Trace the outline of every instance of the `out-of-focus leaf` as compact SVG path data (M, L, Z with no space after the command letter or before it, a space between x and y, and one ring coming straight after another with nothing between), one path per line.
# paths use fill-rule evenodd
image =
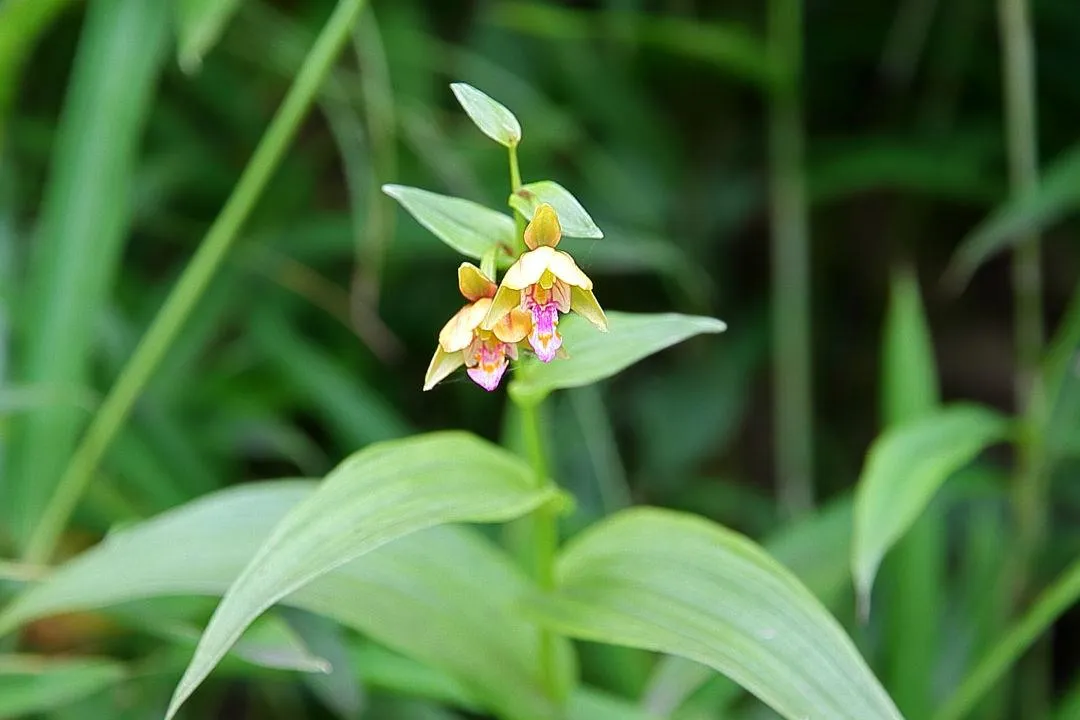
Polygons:
M1080 455L1080 286L1078 286L1061 321L1047 352L1043 365L1043 379L1049 414L1045 422L1045 440L1049 462L1052 464L1064 457Z
M554 498L554 490L536 487L532 470L517 457L463 432L445 432L376 444L358 453L330 474L315 494L293 509L277 528L227 592L206 629L191 664L178 685L167 715L171 717L215 666L244 628L274 603L318 577L397 538L440 524L459 522L498 522L512 519Z
M365 697L358 670L351 655L348 640L342 627L328 619L292 608L283 608L279 613L295 631L306 647L329 663L329 671L325 673L309 674L304 676L304 682L322 702L344 720L350 720L358 716L364 705Z
M622 698L584 686L577 689L569 700L566 710L566 720L660 720L660 716L651 714L628 701Z
M439 527L401 538L312 580L283 599L282 603L328 617L449 675L461 687L438 696L524 716L547 719L555 711L544 693L535 661L539 639L534 626L514 614L514 603L533 587L512 562L478 535L463 528ZM22 594L0 616L0 636L21 624L51 614L97 608L143 598L182 595L220 595L226 591L284 516L315 496L317 484L307 481L279 481L238 486L219 492L112 535L96 547L58 568L48 580ZM440 453L418 452L422 447L407 441L414 463L426 456L435 463ZM481 444L480 457L465 462L475 470L490 450ZM362 678L365 674L365 653L356 656ZM448 474L437 481L454 483Z
M371 642L364 642L351 647L350 658L366 688L408 696L419 697L464 709L476 711L481 710L482 704L471 690L454 677L444 672ZM450 528L441 528L421 534L431 537L444 534Z
M603 333L578 316L567 317L559 325L570 358L551 363L529 362L519 371L509 389L521 398L538 399L557 389L583 386L611 376L650 355L701 333L719 333L726 329L725 323L713 318L675 314L635 314L611 311L607 313L609 332Z
M175 19L179 42L179 62L186 73L195 73L200 67L203 59L218 41L230 20L239 8L241 0L173 0Z
M772 79L772 71L767 50L762 42L744 29L732 24L706 23L670 16L634 14L626 12L627 19L634 20L632 33L614 33L616 38L628 42L636 42L708 64L759 87L768 87ZM563 40L587 40L600 37L607 38L612 35L612 24L601 22L597 14L533 2L500 2L493 6L492 17L495 22L518 31Z
M945 605L946 547L944 520L937 508L929 508L914 522L906 537L898 542L883 579L889 600L886 610L886 653L890 659L883 677L898 706L908 717L929 717L933 703L932 680L940 649L939 618ZM938 379L931 337L916 278L910 270L895 274L891 284L890 299L885 321L882 380L882 418L884 427L897 426L932 413L939 403Z
M912 524L947 478L968 463L985 448L1006 438L1010 429L1008 418L986 408L970 405L954 405L889 429L877 438L869 451L856 489L852 562L852 571L863 614L868 611L869 597L875 575L883 556Z
M840 626L795 577L750 540L698 517L646 507L622 512L588 530L564 549L557 563L557 593L528 599L526 610L548 628L582 639L628 645L680 655L706 664L732 678L789 720L812 718L867 720L901 717Z
M465 83L458 82L450 85L452 91L470 118L483 133L500 144L509 147L515 146L520 142L522 134L519 122L510 110L481 91Z
M143 125L151 106L168 41L168 4L143 0L103 0L89 4L66 96L35 236L19 311L27 318L20 339L20 361L14 374L20 383L51 388L89 387L92 354L98 326L121 255L131 215L132 184ZM6 512L16 542L25 542L52 493L86 417L81 410L68 406L39 409L20 418L13 428L8 482L0 484L0 507ZM0 36L19 29L4 28Z
M570 192L554 181L546 180L524 185L510 195L509 205L522 214L527 220L531 220L536 209L541 204L549 204L556 210L564 236L598 239L603 237L603 233L595 223L581 204Z
M115 685L125 677L126 673L122 664L108 659L85 658L59 659L22 655L0 655L0 718L24 717L61 707Z
M469 257L478 259L493 248L503 248L507 257L514 246L514 223L511 217L468 200L442 195L424 190L398 185L383 185L383 191L396 200L421 224L453 249Z
M1027 234L1041 229L1055 222L1080 204L1080 146L1075 146L1058 157L1044 172L1037 188L1029 194L1012 198L1002 204L961 241L951 260L947 275L955 285L964 285L984 261L1022 238Z

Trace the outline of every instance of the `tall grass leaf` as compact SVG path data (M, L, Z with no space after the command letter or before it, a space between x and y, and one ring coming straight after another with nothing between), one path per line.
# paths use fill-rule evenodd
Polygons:
M358 717L362 711L366 702L365 691L360 679L358 666L353 661L349 647L351 640L343 628L329 619L293 608L284 608L279 613L299 637L305 646L329 663L330 671L324 674L308 674L303 677L304 682L325 706L344 720Z
M302 521L333 483L348 494L348 500L334 502L335 512L320 511L325 518L346 524L335 545L378 532L375 522L349 521L348 509L389 499L385 491L396 466L406 473L420 465L448 470L396 486L409 497L412 511L435 516L415 486L461 487L462 473L476 473L484 477L469 477L482 498L442 493L445 514L486 505L489 511L512 495L532 504L547 495L519 487L533 475L507 454L461 433L440 434L368 448L321 485L306 481L279 481L238 486L211 495L109 536L103 543L61 566L43 583L22 594L0 614L0 635L46 615L110 606L136 599L182 595L220 595L226 592L273 531L280 538L282 522ZM462 528L439 527L395 540L372 553L351 559L284 596L282 602L329 618L451 676L484 706L514 717L546 718L553 714L532 658L537 654L538 634L530 623L516 618L511 607L532 585L508 559L479 536ZM385 461L381 470L358 480L351 474ZM378 540L389 540L392 533L384 528ZM297 530L310 535L318 524ZM268 572L284 568L277 564L263 567Z
M515 518L554 498L556 490L536 487L532 469L515 456L463 432L442 432L374 445L352 456L328 476L316 493L292 510L279 524L223 598L207 628L192 661L176 689L167 716L171 718L213 668L247 625L274 603L326 573L397 538L440 524L459 522L499 522Z
M603 333L578 316L569 316L559 324L559 328L570 357L551 363L530 362L519 371L509 390L522 398L538 399L557 389L584 386L611 376L646 357L699 334L724 332L726 324L714 318L667 313L661 314L635 314L611 311L607 313L609 332Z
M23 655L0 655L0 718L27 717L62 707L115 685L127 676L124 666L115 660L92 658L68 658L62 659Z
M931 714L933 697L931 682L939 655L939 622L945 602L946 550L944 519L936 507L928 507L913 524L907 535L898 542L889 563L884 565L885 581L888 592L885 651L889 660L884 674L885 682L899 706L908 717L927 717ZM931 337L915 274L908 270L894 274L885 321L882 360L882 418L884 427L898 426L932 413L940 403L937 371Z
M483 133L500 144L509 147L514 147L520 142L522 135L520 124L511 111L479 90L465 83L451 83L451 89L457 99L470 118Z
M900 715L838 623L795 577L751 540L698 517L652 507L623 511L598 524L570 543L557 560L555 593L526 600L525 610L547 628L581 639L626 645L678 655L706 664L733 679L787 719L826 718L833 720L899 720Z
M173 4L178 38L179 63L185 72L194 73L199 69L205 56L219 40L229 21L240 7L240 0L174 0Z
M1049 226L1080 205L1080 144L1060 155L1044 172L1039 185L1033 192L1007 200L963 239L954 253L946 276L955 286L963 286L984 262L1028 234Z
M479 259L493 247L503 247L508 258L514 245L514 221L510 216L493 210L468 200L438 194L421 189L392 184L383 186L383 192L396 200L422 225L453 249L468 257Z
M26 282L27 292L19 308L24 318L17 369L20 381L37 386L87 387L96 326L103 312L128 229L133 175L144 122L152 101L167 45L168 4L150 0L102 0L89 4L59 127ZM7 501L0 502L7 510L17 541L25 542L54 489L84 419L82 411L68 407L52 407L26 416L13 437Z
M570 237L598 239L604 237L603 233L595 223L581 204L570 192L554 181L547 180L526 184L510 195L509 205L523 215L527 220L531 220L536 208L541 204L549 204L555 209L558 215L563 234Z
M974 405L953 405L886 430L871 446L856 488L852 572L863 615L868 611L869 596L878 567L884 555L906 532L948 477L975 458L984 449L1007 438L1011 427L1008 419L994 411Z

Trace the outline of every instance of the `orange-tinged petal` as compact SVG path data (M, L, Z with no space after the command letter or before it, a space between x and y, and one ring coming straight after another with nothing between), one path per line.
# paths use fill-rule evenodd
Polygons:
M465 306L454 315L441 330L439 334L439 344L446 352L453 352L465 349L473 340L474 332L485 318L492 304L492 300L488 298L481 298L475 302Z
M529 248L534 250L542 246L555 247L560 240L562 233L557 214L553 207L545 203L538 206L534 213L531 221L524 231L524 241Z
M530 333L532 323L530 313L519 308L514 308L493 326L493 332L499 340L506 343L513 344L521 341Z
M568 253L553 250L547 268L559 279L571 286L591 290L593 286L591 279L578 267L574 260Z
M426 373L423 390L428 391L458 368L465 363L464 356L461 351L449 353L443 350L441 346L437 346Z
M482 323L482 329L491 330L509 313L520 306L522 291L508 287L505 283L499 287L495 296L490 302L490 308Z
M459 289L463 296L471 301L475 301L481 298L488 298L493 297L496 291L496 284L485 275L480 269L468 262L464 262L459 266L458 273Z
M593 292L579 287L571 287L570 304L572 310L589 321L602 331L606 332L608 328L606 317Z

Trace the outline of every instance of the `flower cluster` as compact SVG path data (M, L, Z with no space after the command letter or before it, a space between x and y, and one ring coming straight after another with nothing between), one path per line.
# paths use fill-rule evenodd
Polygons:
M439 333L438 343L425 378L424 390L429 390L459 367L466 366L468 376L489 392L497 388L511 359L518 359L519 350L530 351L545 364L564 355L563 339L558 330L559 315L574 311L603 331L607 331L607 320L592 291L593 283L568 254L555 249L563 234L556 211L549 204L541 204L523 233L527 249L508 270L499 286L471 263L463 263L458 270L459 290L469 302L455 314Z

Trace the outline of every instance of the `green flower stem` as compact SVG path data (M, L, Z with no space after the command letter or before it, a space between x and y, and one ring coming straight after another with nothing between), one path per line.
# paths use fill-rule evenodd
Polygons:
M1061 614L1073 607L1080 598L1080 561L1076 561L1063 572L1056 581L1045 590L1027 612L983 658L981 662L973 669L936 715L934 720L960 720L968 715L985 695L996 687L1009 670L1053 624Z
M509 156L510 176L512 192L517 192L522 186L522 184L517 155L516 145L511 145L508 150ZM515 242L517 246L514 254L519 255L527 250L524 240L525 219L520 212L513 210L515 221Z
M272 174L277 167L365 5L365 0L341 0L307 56L286 96L229 198L116 382L104 400L73 456L30 539L25 556L30 563L43 563L49 559L66 524L86 489L102 457L129 414L137 398L172 344L185 321L217 271Z
M773 346L774 442L780 503L791 516L805 513L813 507L812 445L813 429L811 378L809 238L807 201L803 169L803 136L800 94L800 73L802 50L802 0L769 0L769 47L775 77L770 98L769 131L770 164Z
M531 515L534 558L534 571L536 580L541 589L549 591L555 588L554 567L558 546L557 510L550 504L544 504ZM525 401L518 404L521 416L522 436L525 453L534 470L537 484L541 487L552 483L548 467L540 418L541 412L541 403ZM553 697L558 696L558 686L555 651L555 638L549 630L540 629L540 652L541 674L546 687Z

